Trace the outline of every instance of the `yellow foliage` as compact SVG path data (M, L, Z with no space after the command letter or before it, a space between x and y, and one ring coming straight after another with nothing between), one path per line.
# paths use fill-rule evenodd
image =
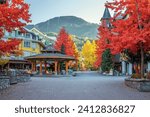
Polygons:
M10 61L8 59L4 59L0 58L0 65L4 65L8 63Z
M95 62L97 57L95 53L96 51L96 46L97 46L95 41L93 40L91 43L88 39L84 45L83 45L81 53L81 59L83 60L81 60L86 68L93 68Z

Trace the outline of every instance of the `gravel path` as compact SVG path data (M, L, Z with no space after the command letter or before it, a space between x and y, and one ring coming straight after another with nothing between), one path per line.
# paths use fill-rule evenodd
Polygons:
M124 85L124 77L105 76L101 76L100 74L93 72L89 72L87 73L80 73L75 77L67 77L47 78L42 78L38 77L38 78L33 77L30 82L15 84L17 85L13 85L9 88L0 92L0 99L3 100L58 100L56 99L63 100L70 100L74 99L79 100L77 99L83 100L81 99L88 100L149 100L150 98L150 92L140 92L134 89L129 88Z

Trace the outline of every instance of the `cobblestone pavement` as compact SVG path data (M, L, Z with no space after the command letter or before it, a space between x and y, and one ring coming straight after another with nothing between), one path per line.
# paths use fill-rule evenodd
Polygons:
M64 100L78 99L93 100L108 100L106 99L113 100L145 100L150 99L150 93L146 92L140 92L134 89L129 88L124 85L124 77L105 76L101 76L100 74L94 72L90 72L88 73L78 73L76 77L64 77L46 78L42 78L38 77L38 78L33 77L30 82L15 84L17 85L11 85L11 87L5 90L1 91L0 92L0 99L7 100L45 100L55 100L59 99Z

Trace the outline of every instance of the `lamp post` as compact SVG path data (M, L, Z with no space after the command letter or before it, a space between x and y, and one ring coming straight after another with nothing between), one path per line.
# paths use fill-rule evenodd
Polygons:
M5 4L6 2L6 0L0 0L0 4Z

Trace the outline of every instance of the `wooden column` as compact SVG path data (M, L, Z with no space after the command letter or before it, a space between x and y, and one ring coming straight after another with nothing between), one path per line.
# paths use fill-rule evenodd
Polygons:
M31 62L31 67L32 73L34 70L34 64L32 60Z
M36 65L36 60L35 63L35 72L37 70Z
M68 75L68 62L66 60L66 75Z
M25 64L24 65L23 63L22 68L25 69Z
M42 61L40 61L40 75L42 75Z
M60 63L58 63L58 74L60 74Z
M59 62L55 61L55 75L57 75L57 67L58 63Z
M47 67L47 63L45 61L45 73L46 75Z
M10 68L10 63L8 63L8 71Z
M78 60L76 60L76 71L78 71Z
M36 61L34 61L33 64L33 70L35 73L36 69Z

